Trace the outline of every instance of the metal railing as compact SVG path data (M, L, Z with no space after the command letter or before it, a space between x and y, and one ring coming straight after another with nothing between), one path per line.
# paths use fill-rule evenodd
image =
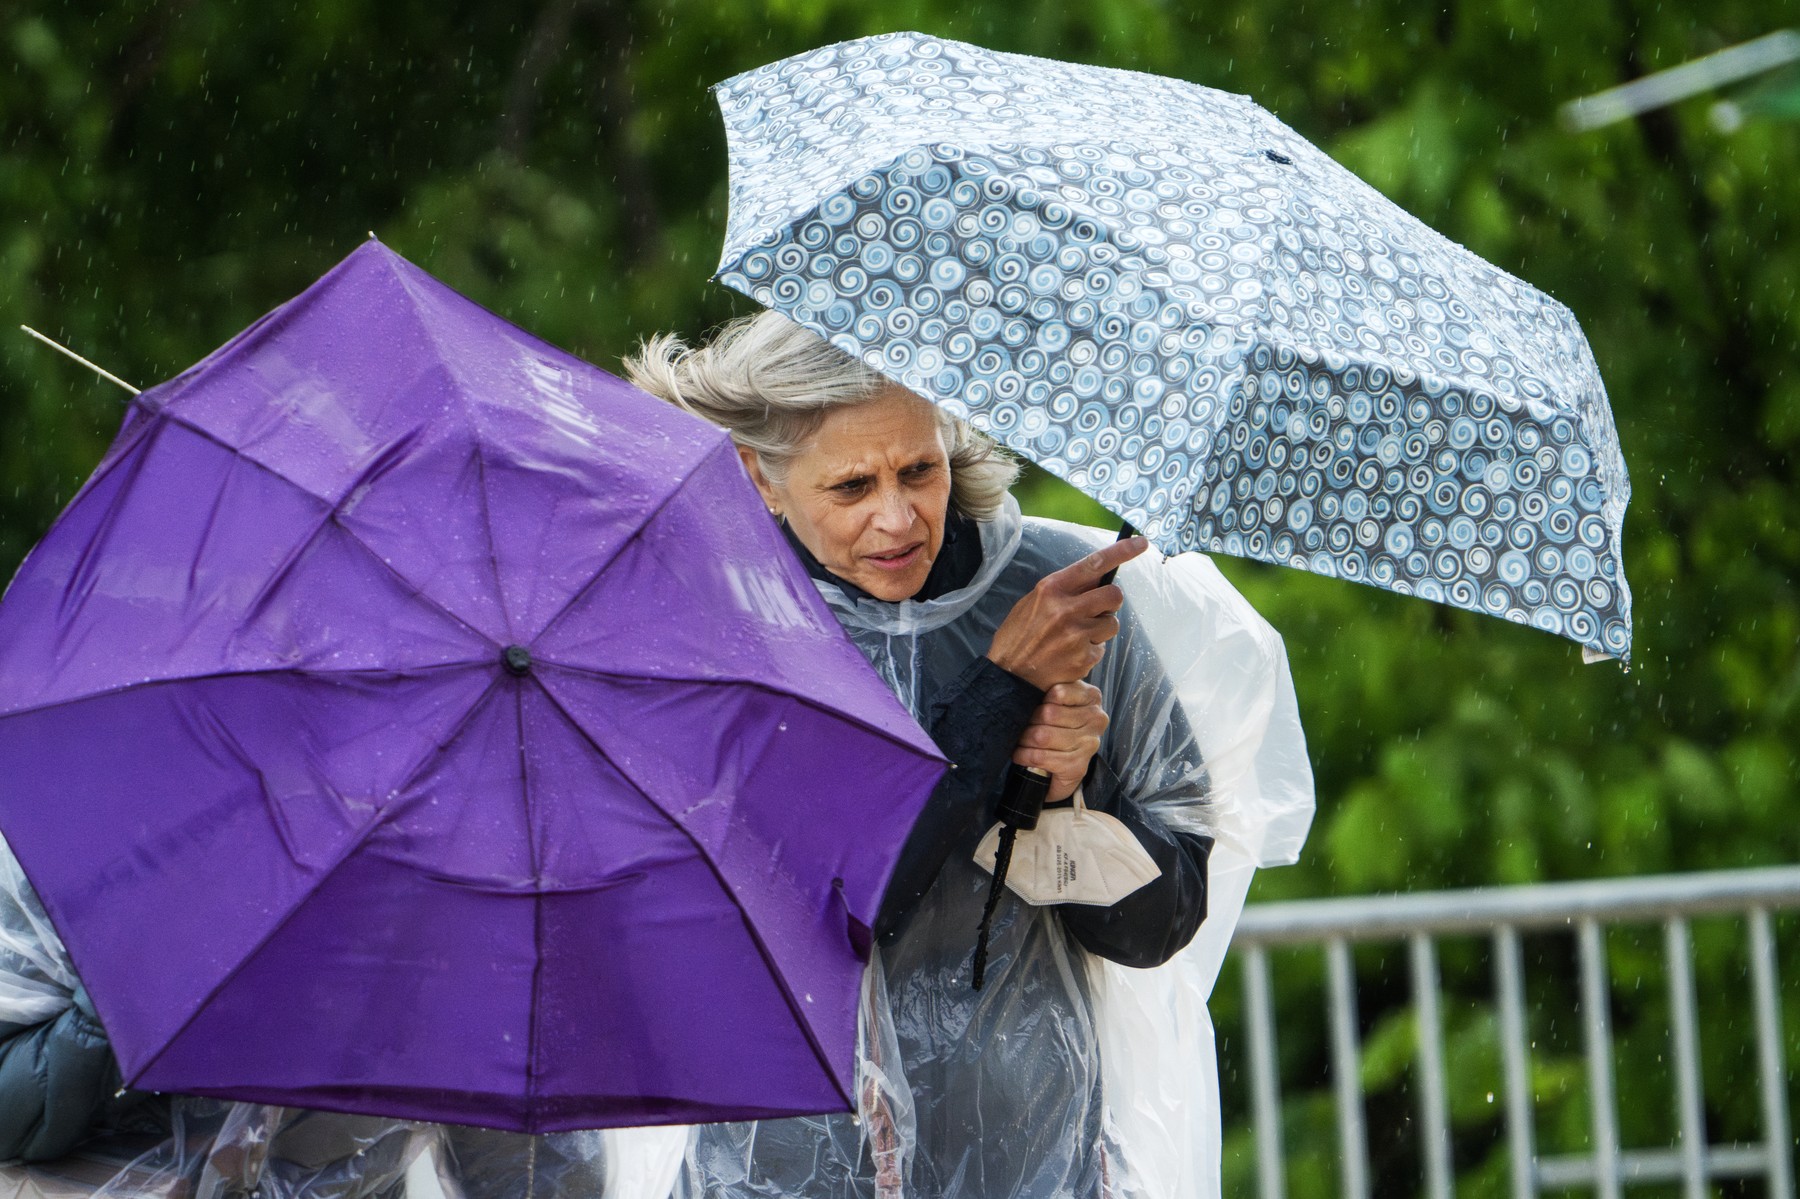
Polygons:
M1446 936L1489 940L1505 1104L1504 1127L1513 1199L1532 1199L1544 1191L1580 1187L1606 1199L1617 1199L1628 1185L1678 1183L1684 1199L1703 1199L1715 1180L1756 1178L1769 1199L1795 1199L1793 1152L1773 912L1800 907L1800 866L1522 887L1249 905L1233 938L1244 990L1250 1099L1259 1199L1283 1199L1286 1191L1270 948L1315 946L1323 950L1339 1179L1344 1199L1369 1199L1372 1187L1352 944L1380 941L1405 944L1416 1039L1412 1079L1417 1098L1421 1191L1433 1199L1449 1199L1455 1184L1445 1060L1438 941ZM1621 1145L1607 946L1609 927L1660 923L1667 980L1675 1144L1648 1148ZM1709 1144L1703 1100L1691 920L1714 916L1738 917L1747 929L1748 970L1762 1133L1754 1143ZM1573 932L1589 1118L1586 1151L1550 1156L1538 1154L1522 933Z

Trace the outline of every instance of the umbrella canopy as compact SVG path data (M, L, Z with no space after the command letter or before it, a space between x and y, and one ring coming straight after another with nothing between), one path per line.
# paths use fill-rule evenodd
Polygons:
M730 142L730 219L718 277L960 415L1097 499L1172 553L1191 548L1241 555L1445 602L1559 633L1604 656L1629 655L1630 599L1620 560L1620 528L1630 488L1596 363L1572 315L1555 301L1430 230L1246 98L1156 76L1046 61L906 32L833 45L743 74L716 87Z
M183 375L138 397L114 447L10 585L0 621L0 823L65 941L133 1086L530 1131L794 1114L851 1107L857 996L867 936L896 853L942 767L935 750L850 644L764 513L726 435L523 333L370 241L315 285Z

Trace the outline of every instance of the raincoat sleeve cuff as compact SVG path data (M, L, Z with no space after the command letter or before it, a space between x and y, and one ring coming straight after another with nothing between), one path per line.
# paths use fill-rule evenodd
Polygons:
M873 931L884 943L896 938L952 851L974 831L992 822L1001 778L1021 735L1044 692L984 657L977 657L938 697L931 707L930 734L950 764L904 844Z
M975 659L932 706L932 738L959 770L998 756L997 772L1008 762L1021 734L1044 697L1043 691L984 656Z
M1101 808L1125 824L1161 869L1160 876L1111 906L1059 904L1065 927L1086 950L1125 966L1143 968L1161 965L1187 946L1201 926L1207 913L1208 863L1214 838L1166 827L1131 804L1116 801Z

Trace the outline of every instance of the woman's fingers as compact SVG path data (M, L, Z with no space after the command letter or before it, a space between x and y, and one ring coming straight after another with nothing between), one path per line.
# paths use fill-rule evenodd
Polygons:
M1045 692L1045 704L1071 708L1096 707L1101 703L1102 694L1099 688L1084 681L1058 683Z
M1143 552L1147 545L1142 537L1114 543L1044 578L1019 600L995 634L987 655L999 665L1045 690L1059 682L1082 678L1102 659L1102 647L1121 630L1117 613L1123 602L1123 593L1115 584L1099 585L1106 572Z
M1064 753L1091 753L1097 751L1104 724L1087 724L1072 726L1033 722L1021 733L1019 744L1024 747Z
M1013 761L1019 765L1044 771L1052 777L1046 798L1047 802L1055 803L1067 798L1081 785L1093 752L1058 752L1020 746L1013 755Z
M1033 714L1029 728L1041 725L1061 729L1081 729L1089 727L1088 719L1081 709L1051 704L1046 704L1038 708Z
M1081 593L1075 597L1074 609L1084 615L1091 617L1099 617L1116 613L1123 604L1124 598L1122 589L1115 583L1102 587L1096 587Z
M1100 704L1100 690L1084 682L1059 683L1046 691L1046 701L1035 710L1030 724L1022 733L1013 757L1016 763L1048 772L1051 776L1048 799L1053 802L1069 797L1084 778L1091 760L1098 751L1110 718Z
M1140 535L1121 541L1116 541L1097 551L1046 577L1045 582L1052 582L1057 589L1069 594L1084 592L1094 589L1100 579L1126 562L1142 554L1148 547L1148 540Z
M1077 783L1085 773L1087 765L1097 750L1097 745L1069 750L1048 749L1020 744L1015 750L1013 761L1021 765L1042 769L1058 777L1066 777Z

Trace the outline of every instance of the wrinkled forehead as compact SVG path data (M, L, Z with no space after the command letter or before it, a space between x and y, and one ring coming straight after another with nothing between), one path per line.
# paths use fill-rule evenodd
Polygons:
M935 405L898 385L887 385L866 400L840 405L827 411L816 430L803 445L793 465L813 471L877 471L885 468L900 469L924 460L943 460L947 455L943 418Z

